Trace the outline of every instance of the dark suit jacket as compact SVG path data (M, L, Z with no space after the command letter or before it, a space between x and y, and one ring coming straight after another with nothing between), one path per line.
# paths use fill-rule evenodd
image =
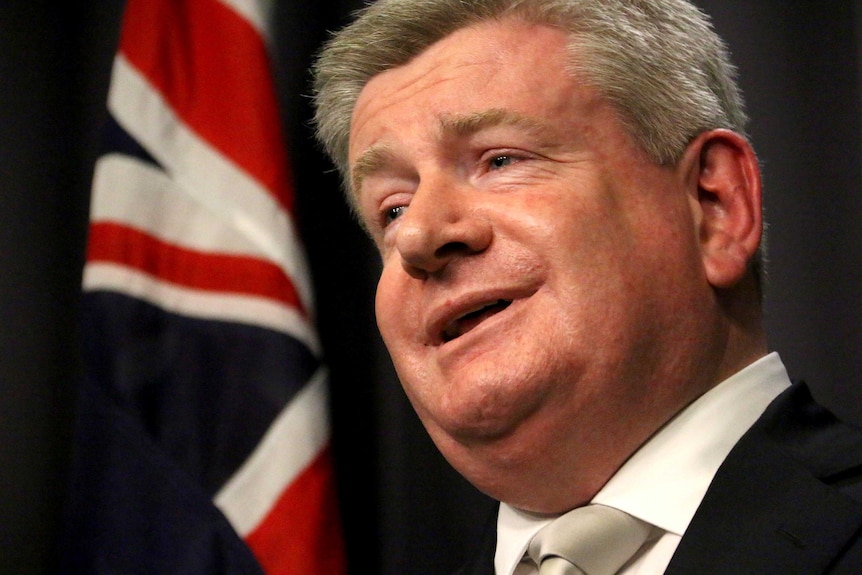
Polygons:
M862 430L844 424L814 402L805 384L796 384L780 395L733 449L718 471L666 571L666 575L862 575ZM476 554L458 573L462 575L492 575L496 540L496 520L495 516L489 523Z

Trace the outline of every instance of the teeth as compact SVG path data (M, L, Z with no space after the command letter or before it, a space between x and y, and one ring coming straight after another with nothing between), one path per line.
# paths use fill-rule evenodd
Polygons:
M509 306L513 302L501 299L491 303L478 306L450 323L443 332L442 337L444 342L450 341L464 334L483 321L485 318L495 314Z

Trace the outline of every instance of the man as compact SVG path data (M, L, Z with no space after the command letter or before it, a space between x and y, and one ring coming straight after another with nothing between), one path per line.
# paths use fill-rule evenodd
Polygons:
M562 551L546 551L554 519L574 509L617 509L640 530L641 540L608 573L862 573L862 466L862 436L814 405L804 385L791 386L778 355L768 353L761 321L761 183L757 159L745 136L745 114L726 50L702 13L683 0L379 0L328 43L315 67L318 135L342 173L351 204L381 253L383 265L376 300L378 325L408 397L441 452L474 486L502 502L495 522L465 573L543 573Z

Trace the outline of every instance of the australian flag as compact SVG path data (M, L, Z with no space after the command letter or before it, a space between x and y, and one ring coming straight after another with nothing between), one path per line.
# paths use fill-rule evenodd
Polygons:
M340 575L346 572L329 445L327 377L313 319L312 289L292 211L294 192L270 65L267 4L258 0L128 0L125 10L120 43L112 69L105 148L94 171L87 259L83 276L83 337L85 377L80 394L68 511L61 546L61 573L93 575L124 574L193 575L216 574Z

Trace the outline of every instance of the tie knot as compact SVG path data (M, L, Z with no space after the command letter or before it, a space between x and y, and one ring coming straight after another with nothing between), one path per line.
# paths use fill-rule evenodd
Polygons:
M538 532L529 545L528 554L539 567L540 575L547 573L599 575L614 575L647 540L652 530L650 525L614 508L596 504L592 504L571 511L556 519ZM566 561L567 568L551 570L551 565L560 563L559 557Z

